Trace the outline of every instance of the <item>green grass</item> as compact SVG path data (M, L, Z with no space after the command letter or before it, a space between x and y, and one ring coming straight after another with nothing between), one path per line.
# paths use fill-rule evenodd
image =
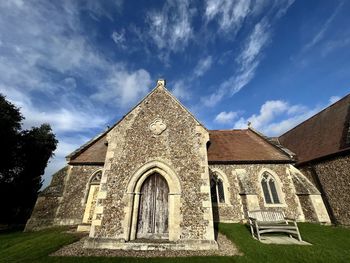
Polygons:
M0 262L60 262L64 263L77 262L131 262L135 263L142 262L166 262L170 263L191 262L191 263L202 262L208 263L213 262L318 262L350 262L350 229L339 227L325 226L303 223L305 224L299 224L303 239L313 244L312 246L280 245L266 245L252 239L246 226L239 224L220 224L219 228L220 232L224 233L228 238L234 241L244 255L232 257L198 257L176 258L154 258L150 259L136 258L114 258L92 257L53 257L47 256L52 252L65 245L73 242L78 239L75 235L66 233L60 228L51 229L37 232L27 233L16 232L12 233L0 234Z

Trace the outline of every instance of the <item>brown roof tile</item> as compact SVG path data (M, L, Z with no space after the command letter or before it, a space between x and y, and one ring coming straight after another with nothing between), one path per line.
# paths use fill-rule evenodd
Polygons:
M289 156L278 149L256 133L248 129L244 130L209 130L210 138L210 145L208 149L208 162L233 162L235 161L240 162L273 161L282 161L291 162L292 160Z
M105 133L94 141L92 141L85 146L87 147L83 147L70 157L69 164L88 163L93 164L104 163L107 149L106 140L106 133Z
M350 145L346 143L346 137L349 131L350 105L350 94L339 101L323 110L315 115L279 137L279 142L297 154L299 164L300 163L305 162L340 152L350 148Z

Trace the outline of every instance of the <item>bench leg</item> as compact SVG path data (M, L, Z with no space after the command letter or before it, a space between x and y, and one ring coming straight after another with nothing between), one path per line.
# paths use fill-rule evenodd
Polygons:
M254 234L254 230L251 220L249 220L249 222L251 233L253 238L255 238Z
M302 239L299 231L299 229L296 222L294 220L294 224L296 228L297 232L298 239L301 243Z
M255 222L255 226L257 234L258 240L261 241L260 232L258 227L257 222Z

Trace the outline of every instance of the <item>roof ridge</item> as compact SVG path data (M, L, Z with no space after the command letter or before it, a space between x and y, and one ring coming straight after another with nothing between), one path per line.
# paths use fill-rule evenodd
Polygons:
M281 152L286 155L291 159L294 161L296 161L296 154L287 148L283 146L278 142L274 141L269 137L266 136L260 132L256 130L250 126L249 125L248 129L263 139L275 148L279 150Z
M78 154L82 152L87 147L91 145L95 142L97 141L105 135L111 128L112 127L110 127L105 130L105 131L100 133L96 136L91 139L85 143L69 154L65 157L67 161L71 161L69 160L74 157Z

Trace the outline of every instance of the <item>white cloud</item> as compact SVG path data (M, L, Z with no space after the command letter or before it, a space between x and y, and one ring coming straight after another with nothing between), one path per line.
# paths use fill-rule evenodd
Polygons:
M206 107L207 106L211 107L216 105L227 94L231 96L238 92L249 83L254 76L255 75L255 71L260 62L260 54L267 43L268 42L270 33L269 30L270 25L268 24L266 20L264 20L255 25L251 35L246 39L244 46L240 56L236 59L237 65L237 70L235 74L224 81L214 93L207 97L202 98L202 101Z
M106 125L109 119L103 115L104 114L87 103L85 107L81 105L75 105L70 102L62 103L62 107L58 108L54 107L51 108L50 105L43 107L38 107L27 94L13 87L10 88L0 85L0 93L6 94L6 98L12 102L18 107L25 118L23 121L23 128L29 128L40 125L43 123L49 123L55 133L62 134L66 132L73 132L82 131L86 129L100 128Z
M211 94L201 98L201 101L204 106L213 107L226 96L232 96L243 88L254 78L256 70L260 63L263 51L269 42L271 37L271 28L273 23L279 18L286 13L289 7L293 4L294 0L288 0L284 1L279 1L271 5L270 9L268 14L262 18L259 22L255 24L254 28L251 32L245 39L241 53L236 59L236 69L234 73L220 84L216 90ZM227 29L231 28L238 30L244 19L249 13L249 5L250 1L217 1L207 0L206 16L210 20L220 15L222 29ZM260 13L264 5L260 5L257 9L252 8L253 16L254 16Z
M192 17L191 10L189 5L189 1L185 0L181 0L176 2L168 0L165 3L161 11L153 11L149 12L147 16L148 32L148 38L152 39L155 45L161 50L169 50L175 52L183 49L188 43L191 37L192 33L192 28L191 21Z
M341 1L320 29L314 37L304 46L303 51L304 53L307 49L308 50L314 46L318 43L323 39L326 32L329 28L331 24L341 9L344 3L345 2Z
M0 47L0 66L1 84L20 87L27 90L37 90L47 93L51 92L57 95L57 91L63 86L57 85L57 79L53 79L53 74L83 75L86 77L97 75L101 71L105 71L109 63L103 58L98 53L86 40L79 27L81 22L78 19L79 7L69 1L64 2L62 9L57 8L54 4L48 1L43 3L36 1L24 1L19 4L11 2L0 2L0 28L2 43ZM83 74L87 72L91 74Z
M234 119L238 116L238 113L236 112L228 111L230 112L222 111L224 112L220 112L215 118L214 121L221 124L225 124L232 123Z
M200 59L194 70L194 74L196 77L200 77L201 76L209 70L211 66L213 61L211 56L207 56L207 57Z
M342 98L338 96L331 96L329 100L329 103L332 104L340 100Z
M121 32L119 33L116 31L113 32L111 36L113 40L117 46L122 48L126 48L125 41L126 41L125 36L125 30L121 30Z
M103 82L99 88L98 92L92 95L92 98L105 103L117 105L117 107L126 107L130 106L135 103L149 91L152 83L150 75L145 69L141 69L131 72L117 66L111 73L107 79L107 80Z
M241 71L245 71L248 70L257 58L261 52L264 47L267 43L269 39L270 34L269 29L270 26L267 20L262 20L262 21L256 24L252 33L249 37L246 42L243 50L241 54L238 58L237 60L239 65L241 65L242 69Z
M187 88L188 84L186 85L184 81L180 80L181 81L177 81L173 84L173 88L171 89L171 93L177 98L181 100L186 100L190 99L191 95Z
M245 19L251 11L249 7L251 2L250 0L237 0L239 1L224 0L220 1L216 0L207 0L205 8L205 16L207 21L214 20L216 17L220 29L224 31L233 31L237 32L241 27Z
M280 100L270 100L272 101L267 101L262 105L258 114L254 114L249 117L245 118L241 117L239 120L234 123L234 129L242 129L247 128L248 121L251 123L252 127L260 131L269 136L278 136L292 128L303 121L309 118L321 110L324 107L317 106L313 108L309 108L303 105L291 105L288 102Z

